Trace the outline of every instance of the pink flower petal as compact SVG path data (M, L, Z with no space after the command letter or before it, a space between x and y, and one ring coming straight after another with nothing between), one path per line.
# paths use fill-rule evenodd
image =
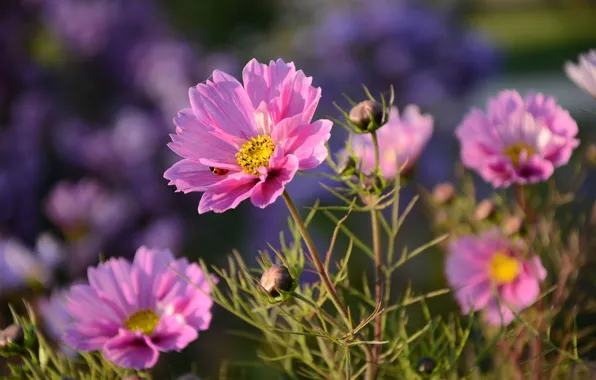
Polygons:
M199 213L201 214L210 211L220 213L233 208L237 207L240 202L246 199L251 195L253 188L258 181L256 176L243 173L235 173L222 181L209 187L203 195L199 204Z
M283 156L283 148L278 148L273 156L270 160L270 167L263 171L260 182L255 186L251 195L251 200L254 205L258 207L263 208L273 203L283 192L286 184L291 181L298 169L299 161L297 157L292 155L287 156Z
M109 360L121 367L126 368L143 369L152 367L156 364L159 357L159 352L155 349L147 344L143 335L135 334L123 329L121 329L118 335L107 341L102 350L104 356Z

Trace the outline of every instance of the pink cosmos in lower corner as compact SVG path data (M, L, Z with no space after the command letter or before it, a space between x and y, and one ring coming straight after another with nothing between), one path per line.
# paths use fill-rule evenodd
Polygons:
M243 84L222 71L214 71L212 79L191 88L189 92L191 108L181 110L173 121L177 128L169 147L183 159L166 171L164 177L181 192L204 192L199 205L199 214L210 211L223 212L234 207L249 197L254 205L263 208L274 202L283 192L286 184L292 180L297 170L312 169L321 164L328 154L324 143L329 139L332 122L324 119L311 122L321 95L321 89L312 86L312 78L308 77L292 63L286 63L280 59L267 65L259 63L254 58L243 68Z
M486 231L479 236L465 236L451 243L446 261L446 276L450 287L454 290L456 299L460 306L463 314L468 314L473 311L484 310L486 320L493 325L508 325L514 318L514 312L518 313L533 304L540 293L540 284L545 278L547 273L537 255L524 259L525 247L521 241L513 241L503 236L499 230L494 229Z
M72 319L64 334L64 340L75 349L86 351L101 350L105 357L121 367L138 369L149 368L156 364L160 352L181 350L198 337L198 331L206 330L210 326L212 301L208 295L210 288L203 272L196 263L189 264L186 259L175 259L169 250L152 250L142 246L137 250L133 263L121 258L113 258L88 271L89 285L75 285L71 288L66 307Z
M534 183L546 180L553 174L554 169L568 163L573 151L579 144L579 140L575 138L578 132L578 127L567 111L558 106L554 98L538 93L530 93L523 99L517 91L507 90L499 93L496 97L489 99L486 111L472 109L457 128L456 135L460 142L462 161L466 167L476 170L483 179L496 187L507 187L513 184L522 184Z
M421 113L419 108L414 105L407 105L400 116L397 106L391 108L388 122L377 131L380 157L380 166L383 176L388 179L395 178L401 168L403 176L415 163L432 135L434 122L432 116ZM353 152L359 161L359 170L369 175L375 166L374 148L371 134L362 134L353 136L351 142Z

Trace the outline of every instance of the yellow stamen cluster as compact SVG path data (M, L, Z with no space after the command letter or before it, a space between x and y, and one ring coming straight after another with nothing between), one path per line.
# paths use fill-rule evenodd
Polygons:
M510 158L514 167L519 167L520 161L520 156L523 151L526 151L527 157L530 157L536 153L536 149L530 145L524 142L520 142L512 145L506 148L503 153Z
M513 282L519 274L521 269L521 265L517 259L506 254L501 252L496 252L493 257L490 263L490 275L493 281L497 284L505 284Z
M151 336L160 320L159 316L149 309L142 309L132 314L124 321L124 325L128 330L133 332L138 331L142 332L144 335Z
M257 167L269 167L269 161L275 150L275 144L270 136L263 135L263 136L254 137L242 145L242 146L236 155L237 161L245 173L258 175Z

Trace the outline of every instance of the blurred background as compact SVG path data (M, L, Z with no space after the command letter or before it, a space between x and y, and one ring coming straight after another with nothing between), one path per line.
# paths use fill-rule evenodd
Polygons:
M267 248L267 241L279 247L278 227L288 220L282 200L262 211L246 203L224 214L197 215L200 194L179 195L163 178L163 172L178 159L167 147L176 111L188 106L188 88L208 78L215 67L239 77L244 63L254 57L264 62L281 57L305 71L323 91L318 117L339 116L332 103L349 106L342 92L357 100L364 98L360 84L366 84L373 94L395 87L397 106L415 103L435 117L435 134L413 173L416 182L429 189L437 183L453 179L458 149L452 132L470 105L484 106L486 98L502 88L517 88L522 94L534 89L555 96L580 124L581 138L588 137L595 118L593 100L572 84L562 72L563 63L596 46L596 2L589 0L480 0L476 1L322 0L2 0L0 6L0 327L10 324L6 305L25 297L35 303L51 325L54 314L46 298L54 291L85 278L86 267L97 263L100 257L123 256L131 258L139 245L169 248L177 255L204 259L210 264L225 265L230 251L236 247L252 264L258 250ZM257 345L230 332L248 327L216 306L212 326L183 354L164 355L155 371L157 378L168 378L193 369L206 378L280 378L276 371L265 369L257 357ZM397 289L410 281L421 291L444 287L441 251L420 255L396 281ZM334 199L317 185L321 178L303 176L292 181L289 192L301 206L320 198L326 204ZM418 209L407 222L397 245L417 246L433 237L422 212ZM315 219L314 228L321 248L327 246L333 225L323 217ZM353 277L361 279L364 257L352 257ZM350 222L368 238L368 218L355 218ZM336 128L330 146L340 150L346 135ZM417 187L404 189L403 203L409 202ZM454 307L450 300L442 298L445 309Z

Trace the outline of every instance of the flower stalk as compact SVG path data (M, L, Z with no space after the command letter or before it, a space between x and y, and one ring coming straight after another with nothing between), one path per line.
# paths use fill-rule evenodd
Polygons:
M327 290L334 305L341 315L350 330L353 330L352 322L347 309L340 299L334 286L315 246L311 236L306 227L304 222L290 196L286 190L283 191L283 197L295 223L298 227L302 237L309 251L311 259L320 277L323 284ZM367 366L365 378L368 380L373 380L375 377L373 367L374 363L370 346L362 345L366 358Z

